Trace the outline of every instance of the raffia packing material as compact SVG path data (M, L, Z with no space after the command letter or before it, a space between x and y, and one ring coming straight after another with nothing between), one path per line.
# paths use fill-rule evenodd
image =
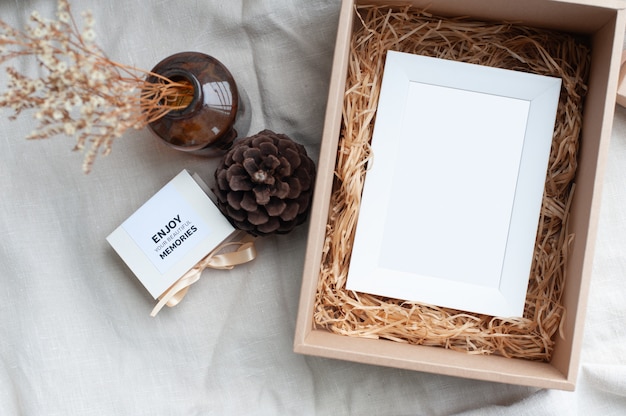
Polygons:
M324 252L321 276L323 287L319 289L315 320L316 326L346 335L385 338L415 344L439 346L469 352L548 361L563 312L560 300L565 276L565 263L573 236L568 234L566 228L576 166L576 156L581 128L582 108L589 65L589 50L586 44L568 35L505 24L497 24L433 17L418 10L405 8L394 10L384 7L361 7L359 11L363 25L353 35L350 64L348 71L342 133L339 143L335 188L330 200L333 211L328 222L327 235L328 247ZM367 171L363 162L372 157L369 144L374 124L371 116L377 108L386 50L395 50L500 68L521 70L561 78L563 83L544 194L539 229L523 318L493 317L422 305L402 300L356 293L345 289L355 229L354 217L358 217L362 186ZM350 155L348 160L340 155Z
M567 270L567 278L552 286L562 300L548 340L554 339L554 348L536 347L541 363L530 360L513 360L497 356L491 348L474 344L475 340L459 343L450 335L466 329L473 333L481 328L472 326L477 317L448 311L436 318L441 324L440 333L432 337L422 336L412 341L397 332L386 333L385 325L371 325L355 337L344 336L341 324L322 329L316 319L325 313L320 301L322 294L341 292L319 278L320 265L330 243L326 233L328 218L344 210L331 202L331 195L338 185L332 178L339 137L339 126L347 71L352 62L349 49L353 27L358 29L360 19L353 10L353 2L346 0L343 5L338 35L336 55L320 162L315 202L309 238L295 348L299 352L331 357L504 382L570 389L575 385L585 300L597 213L598 184L601 179L601 164L594 163L604 154L613 109L607 103L607 96L614 96L617 63L614 52L621 46L620 24L624 13L618 5L600 6L593 1L586 5L538 0L520 7L514 2L473 1L460 6L454 2L442 1L428 9L428 13L450 16L469 16L469 20L517 21L516 27L528 26L562 32L572 32L590 40L593 55L586 107L590 102L596 104L583 115L581 145L575 182L576 190L556 205L562 210L571 205L570 229L560 237L567 254L563 270ZM380 299L357 294L339 301L347 311L359 307L365 318L389 323L390 314L393 327L424 329L424 318L442 313L437 308L425 311L414 305L390 309L380 307ZM500 343L519 330L515 322L507 322L503 333L494 338ZM521 356L519 348L514 346L499 355ZM340 151L336 166L344 159L359 152ZM341 276L340 264L330 263L331 272ZM435 345L464 350L462 352L413 344ZM332 311L329 317L339 322L345 317ZM497 32L508 26L495 23L489 27ZM376 90L369 95L364 100L375 100ZM419 10L425 6L419 2L413 2ZM349 250L349 244L343 243L342 249ZM438 52L445 51L445 44ZM568 240L575 235L570 245ZM572 189L567 183L565 189ZM355 215L349 221L356 221ZM599 67L604 71L593 70Z

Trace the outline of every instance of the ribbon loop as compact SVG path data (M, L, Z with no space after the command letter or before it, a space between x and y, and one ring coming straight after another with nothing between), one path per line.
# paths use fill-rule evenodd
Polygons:
M181 302L191 285L199 280L202 273L206 268L210 268L224 270L229 270L238 265L254 260L257 254L253 237L243 231L235 235L235 239L244 234L238 241L231 241L223 243L217 247L190 269L159 297L159 301L150 314L153 318L166 305L171 308ZM234 252L219 253L228 248L234 246L238 246Z
M218 269L231 269L238 265L246 263L254 259L256 255L256 250L252 242L244 242L236 251L222 254L218 254L210 258L210 260L207 267ZM233 243L237 245L241 243Z

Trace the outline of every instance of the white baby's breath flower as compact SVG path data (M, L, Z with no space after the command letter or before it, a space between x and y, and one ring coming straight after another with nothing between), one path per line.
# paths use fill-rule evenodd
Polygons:
M89 100L89 102L93 107L97 107L105 105L105 101L103 97L99 96L91 96Z
M51 58L53 58L55 54L54 49L49 42L44 43L40 44L37 46L39 47L41 52L40 53L41 56L45 56Z
M60 21L63 23L69 23L70 21L70 14L66 11L62 11L58 13L59 22Z
M100 70L96 70L91 73L91 78L96 81L103 81L107 79L106 74L104 71Z
M65 123L64 124L64 130L66 134L71 136L75 134L76 132L76 128L73 123L67 122Z
M87 103L80 107L80 114L84 116L87 116L92 114L93 112L93 108L91 104Z
M42 55L38 57L39 61L47 68L51 68L55 66L55 59L53 55Z
M45 33L43 29L39 27L35 27L32 31L33 36L36 38L41 38L43 37Z
M96 34L94 30L90 28L84 30L82 34L83 39L87 42L89 42L89 43L94 41L96 37Z
M93 27L95 24L95 20L92 13L89 11L85 11L81 13L81 15L83 18L84 23L86 27Z
M75 71L64 71L60 77L61 82L63 83L64 87L70 88L74 85L75 85L77 81L77 77L76 76Z
M45 83L39 78L34 81L34 87L35 91L40 91L44 90L45 86Z

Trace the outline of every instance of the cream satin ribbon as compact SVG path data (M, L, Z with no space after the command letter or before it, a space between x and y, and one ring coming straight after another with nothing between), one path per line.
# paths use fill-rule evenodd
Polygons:
M237 241L230 241L222 244L217 247L201 260L187 272L159 297L159 301L150 314L153 318L166 304L169 308L175 306L182 301L188 290L190 285L198 281L202 273L206 268L221 269L231 269L238 265L246 263L254 259L257 253L254 244L254 237L244 232L240 232L236 237L242 234L246 234ZM219 254L222 250L234 246L239 246L235 251Z

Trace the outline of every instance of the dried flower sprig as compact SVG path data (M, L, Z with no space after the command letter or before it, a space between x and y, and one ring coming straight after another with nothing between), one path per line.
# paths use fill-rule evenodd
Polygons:
M11 66L6 67L8 78L6 91L0 97L0 106L13 110L12 120L26 110L32 110L38 125L27 138L32 139L42 139L61 134L74 136L76 140L75 151L86 151L82 171L89 173L98 153L108 154L115 139L120 137L129 128L140 129L171 111L185 107L185 100L180 98L193 96L193 87L187 82L176 82L156 74L110 60L95 42L94 19L90 12L82 12L83 26L79 28L71 12L68 0L58 0L56 19L46 19L36 11L30 15L30 21L23 32L0 20L0 65L21 57L28 56L36 59L44 75L32 77L21 73ZM148 74L158 81L153 83L145 81Z

